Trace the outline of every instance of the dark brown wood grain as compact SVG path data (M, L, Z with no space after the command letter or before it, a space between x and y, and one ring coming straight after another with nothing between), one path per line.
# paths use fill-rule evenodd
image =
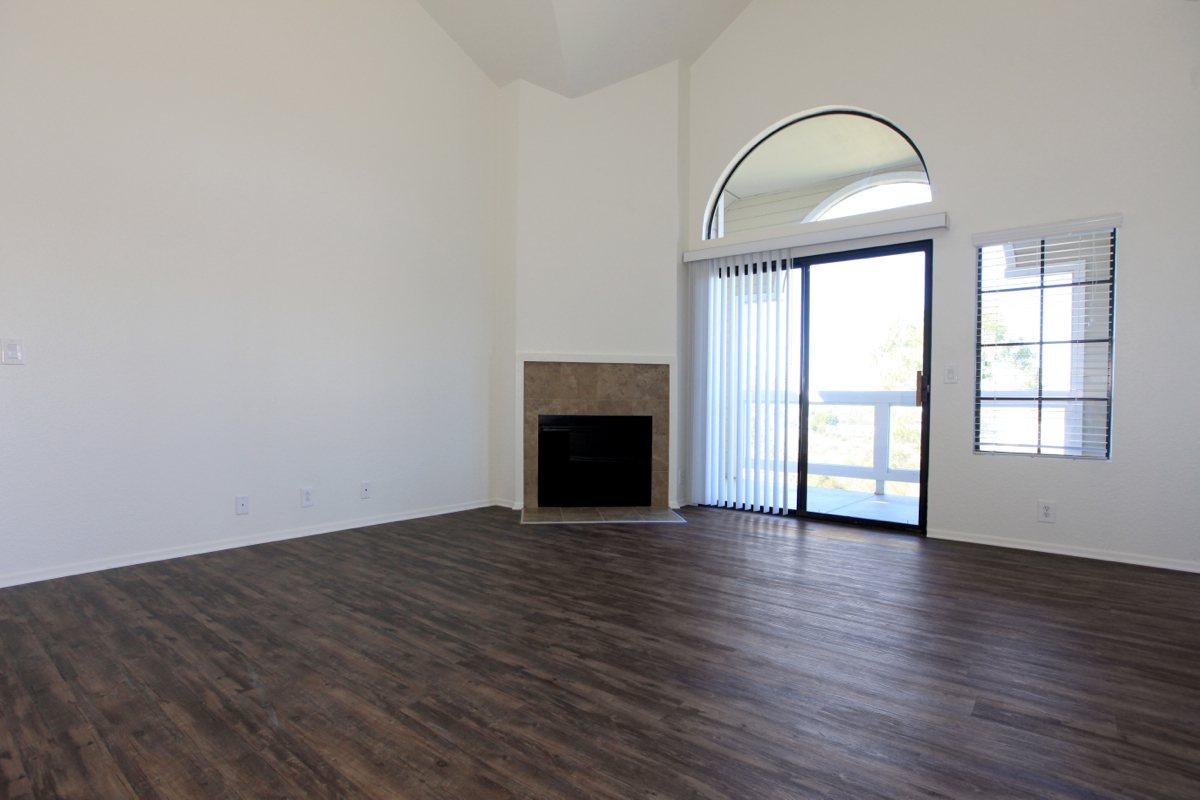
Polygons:
M421 798L964 798L1200 798L1200 576L692 507L686 525L520 526L515 512L487 509L108 571L0 591L0 798L136 798L404 797Z

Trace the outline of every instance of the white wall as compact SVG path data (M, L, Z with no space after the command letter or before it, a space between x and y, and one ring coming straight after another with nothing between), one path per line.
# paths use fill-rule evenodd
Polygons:
M679 246L699 247L702 209L719 174L745 142L781 118L823 104L862 106L894 119L920 144L952 227L935 241L934 374L952 362L968 375L973 361L973 232L1116 211L1125 213L1118 281L1118 347L1114 460L1105 464L972 455L970 383L935 387L931 489L932 534L1195 568L1200 562L1195 358L1200 271L1193 235L1200 212L1200 5L1174 0L1015 0L1009 4L756 1L689 71L672 64L572 101L521 82L498 91L410 0L212 3L183 0L14 0L0 5L0 336L25 340L28 365L0 368L0 584L497 499L515 500L515 355L522 352L666 356L687 347ZM1059 503L1056 526L1033 523L1034 499ZM675 393L674 497L685 399ZM252 496L251 516L233 516L234 495ZM317 507L299 509L300 487L316 489ZM356 499L362 480L374 483L373 500Z
M680 67L676 62L583 97L570 99L521 81L516 86L516 102L515 353L633 356L675 356L677 345L677 266L680 254ZM507 404L494 410L493 425L504 432L497 441L516 443L515 392L509 392ZM514 450L499 456L509 464L495 495L520 500ZM678 470L673 470L671 497L676 497ZM678 396L673 399L672 424L678 419ZM673 438L673 463L678 464L676 434ZM515 361L509 359L504 368L515 375Z
M652 353L673 352L675 342L674 271L670 268L678 259L678 64L670 64L581 98L569 99L527 83L521 84L518 144L517 295L517 351Z
M497 99L494 123L496 162L500 170L494 195L496 202L495 219L497 232L494 251L492 342L490 373L489 460L490 495L503 505L515 507L517 481L514 476L514 447L516 320L516 235L518 215L517 158L520 96L524 82L515 80L501 90Z
M416 4L407 0L196 2L189 0L9 0L0 9L0 336L24 339L28 364L0 370L0 584L152 557L486 501L488 494L488 367L490 355L493 146L496 89ZM251 495L251 515L233 516L234 495ZM316 490L316 507L300 509L299 489ZM359 482L372 481L374 498L358 500Z
M1195 413L1200 384L1195 355L1200 333L1200 258L1196 240L1200 201L1200 5L1179 0L1015 0L1006 3L910 2L756 0L691 69L689 226L692 247L699 247L704 206L722 169L749 140L785 116L823 105L847 105L869 109L891 119L916 140L928 163L937 203L950 214L951 228L934 241L934 376L953 363L967 379L955 386L933 385L930 514L931 535L1200 569L1200 416ZM1128 221L1120 233L1117 291L1117 343L1113 461L1100 463L972 454L975 272L971 233L1121 211ZM1053 527L1033 520L1036 499L1058 502L1058 521Z

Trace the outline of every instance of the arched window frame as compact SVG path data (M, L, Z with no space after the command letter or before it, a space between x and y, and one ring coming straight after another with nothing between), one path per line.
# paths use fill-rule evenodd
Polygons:
M709 198L702 222L702 240L708 241L723 237L723 231L717 233L715 229L719 224L719 205L728 184L743 162L751 156L756 149L766 141L791 126L811 119L831 115L853 115L872 120L886 126L902 137L917 155L926 179L932 189L933 182L923 154L912 138L890 120L871 112L851 107L825 107L804 112L788 118L759 134L726 167Z

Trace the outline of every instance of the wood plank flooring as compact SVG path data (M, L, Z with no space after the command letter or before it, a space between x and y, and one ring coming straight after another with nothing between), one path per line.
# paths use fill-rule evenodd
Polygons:
M0 591L0 798L512 798L1200 798L1200 576L817 525L736 512L689 508L687 525L520 526L515 512L487 509L127 568Z

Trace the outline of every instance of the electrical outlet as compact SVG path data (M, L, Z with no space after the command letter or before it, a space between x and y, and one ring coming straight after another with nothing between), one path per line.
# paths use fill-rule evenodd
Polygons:
M959 381L959 374L956 366L952 365L947 365L944 369L944 384L957 384Z
M20 340L7 339L0 342L0 364L7 365L25 365L25 360L23 344Z
M305 488L301 490L301 507L306 508L312 507L314 504L314 500L313 489Z
M250 512L250 500L249 496L237 496L235 499L235 515L248 515Z
M362 482L360 490L360 500L367 500L371 498L371 484L368 482Z
M1056 505L1047 501L1037 500L1037 518L1039 522L1052 524L1056 522Z

